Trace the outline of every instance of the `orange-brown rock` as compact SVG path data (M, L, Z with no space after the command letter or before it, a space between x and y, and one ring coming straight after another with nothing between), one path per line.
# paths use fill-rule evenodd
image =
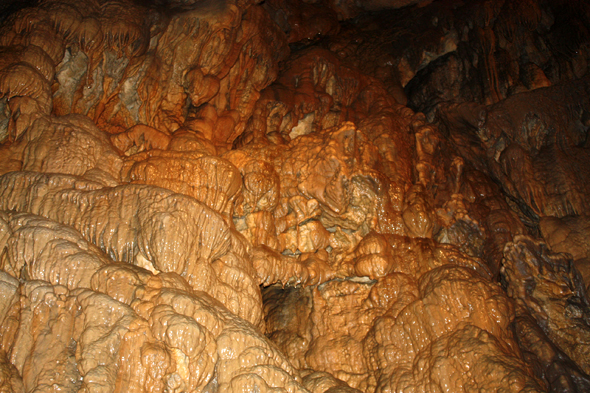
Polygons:
M175 272L185 277L194 289L203 290L220 299L227 306L256 324L260 324L261 316L260 294L251 264L237 235L232 233L227 224L219 214L192 198L156 187L132 185L103 188L100 184L65 175L46 175L29 172L13 172L2 177L2 209L22 211L37 214L75 228L89 241L99 245L105 253L115 260L129 262L153 271ZM247 310L241 307L246 303L250 305Z
M405 230L400 212L393 209L392 199L400 189L391 190L387 177L374 168L377 148L363 132L350 123L345 123L339 128L329 129L299 136L287 144L277 145L261 145L253 143L227 153L223 156L239 168L244 178L244 198L242 204L236 207L236 227L255 245L265 245L281 252L287 251L292 254L315 252L329 248L333 249L332 260L342 259L343 253L351 251L361 238L371 230L404 234ZM343 231L347 231L347 239L342 238ZM251 156L261 157L255 161L250 160Z
M571 259L559 254L552 254L544 243L526 237L520 236L506 246L504 264L502 275L506 283L508 294L529 311L548 337L587 374L590 368L588 355L590 338L590 327L588 315L590 307L583 282Z
M15 58L33 62L31 66L6 59L10 63L1 70L0 87L5 94L32 97L49 112L52 102L49 89L54 73L60 83L54 95L55 112L59 114L78 113L89 114L100 126L112 129L113 134L140 123L172 132L182 126L187 118L187 104L195 108L206 102L212 102L220 119L216 123L214 141L220 144L229 143L237 136L251 112L259 91L271 82L276 75L278 62L287 52L283 35L260 6L237 2L213 4L187 4L171 7L171 13L165 16L157 11L157 7L141 6L125 1L92 2L84 5L73 1L46 0L36 8L26 8L16 13L6 26L2 41L5 46L17 46ZM18 49L31 44L38 46L45 58L26 51L19 55ZM18 85L18 77L30 82Z
M590 388L590 378L565 353L548 338L536 321L523 307L517 305L517 317L515 320L515 331L519 346L523 352L524 360L535 365L535 374L539 377L550 382L550 388L554 391L583 391Z
M589 272L587 231L589 91L588 84L590 6L583 1L338 0L90 0L3 1L0 5L0 391L205 392L584 392L590 389L588 357L588 300L582 278Z
M19 170L52 173L61 173L82 176L110 185L114 185L119 183L122 161L120 156L110 143L107 136L95 126L93 122L85 116L77 115L69 115L61 117L39 116L31 123L26 125L15 135L14 142L8 146L16 164L11 168L6 168L4 173L13 170Z
M105 294L87 289L68 290L64 287L40 281L30 281L19 286L18 281L2 276L2 297L11 303L10 313L2 317L2 354L7 353L13 366L3 362L2 385L18 391L20 385L26 389L51 387L69 390L150 391L181 390L202 390L212 386L222 391L279 388L295 391L304 391L298 376L281 354L249 324L230 313L219 303L202 292L193 292L179 281L176 285L171 281L146 272L138 282L129 284L137 288L130 305L120 302ZM115 290L110 289L110 296L118 297ZM19 379L18 374L23 376L22 385Z
M19 393L24 392L24 388L19 374L15 367L7 360L6 355L3 350L0 354L0 391L7 392L12 392Z
M231 217L233 213L234 201L241 190L241 176L238 170L229 162L215 156L204 156L196 158L192 158L186 154L180 154L164 156L154 154L150 157L132 156L123 165L121 176L123 181L135 184L148 184L172 190L178 193L191 196L214 210Z
M571 255L574 261L576 268L580 273L587 289L587 294L590 287L590 250L588 240L588 234L590 230L590 222L586 216L567 216L562 218L552 217L545 217L541 218L539 225L542 235L547 244L554 253L566 253Z
M81 288L91 288L90 281L95 271L101 267L112 262L99 248L86 241L79 232L68 226L33 215L24 213L14 214L6 212L0 212L0 224L3 234L0 244L5 253L0 266L3 270L20 279L46 281L56 285L61 285L70 289Z
M273 20L283 31L286 35L289 43L299 42L305 40L312 41L327 35L335 34L339 29L336 14L329 4L325 4L321 2L310 2L298 0L273 0L264 2L264 6Z
M570 105L577 105L587 99L588 77L579 80L516 95L487 108L468 104L450 109L447 121L456 125L449 128L451 136L462 155L477 166L484 165L494 179L500 183L507 194L526 206L525 210L537 215L561 217L572 215L585 215L588 208L584 194L589 172L583 163L587 162L588 149L584 147L585 132L578 115L570 116L566 108ZM494 157L483 163L483 156ZM463 120L463 126L455 123Z
M265 310L268 334L300 367L324 371L363 391L372 391L387 387L393 391L409 389L424 389L421 384L448 386L453 383L456 389L466 385L483 386L488 383L491 392L514 376L514 391L543 391L543 386L522 359L516 342L509 328L515 317L513 304L500 288L489 281L488 274L481 264L461 254L452 247L436 248L434 242L415 239L373 234L361 242L356 252L357 271L364 255L380 255L390 258L391 269L380 275L332 280L316 288L302 289L282 289L276 286L264 290ZM467 373L460 378L444 380L444 375L454 375L462 368L485 367L487 377L482 376L483 371ZM474 349L473 355L464 357L459 353L472 353L461 345ZM482 359L499 359L489 363ZM442 374L432 370L446 369ZM418 370L414 364L425 365Z
M334 377L330 374L325 372L319 372L310 372L303 377L303 384L310 392L317 393L321 392L338 393L356 393L360 391L349 387L345 382ZM306 372L311 370L305 370Z

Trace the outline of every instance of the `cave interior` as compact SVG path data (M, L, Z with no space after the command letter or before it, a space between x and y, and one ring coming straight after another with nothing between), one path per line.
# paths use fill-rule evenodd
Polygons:
M590 392L590 72L590 0L5 0L0 3L0 392L280 392L297 393Z

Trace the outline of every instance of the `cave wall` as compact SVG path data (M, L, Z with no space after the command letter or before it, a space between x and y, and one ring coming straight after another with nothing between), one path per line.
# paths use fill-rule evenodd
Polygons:
M236 0L214 1L42 0L2 5L0 41L0 391L167 392L267 391L310 392L582 392L590 390L590 249L589 234L590 152L588 142L590 78L588 74L590 4L581 0L376 1Z

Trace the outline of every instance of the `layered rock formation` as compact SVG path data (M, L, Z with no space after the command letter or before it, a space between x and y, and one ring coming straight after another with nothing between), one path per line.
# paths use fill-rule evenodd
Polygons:
M590 389L590 305L586 291L590 286L588 114L590 110L588 72L590 7L583 1L385 1L229 0L222 1L42 0L3 5L0 45L0 390L10 392L49 391L154 392L280 391L295 392L582 392Z

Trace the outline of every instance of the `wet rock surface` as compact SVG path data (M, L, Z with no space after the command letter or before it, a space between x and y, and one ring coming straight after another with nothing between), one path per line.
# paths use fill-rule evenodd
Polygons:
M584 392L590 390L590 255L588 205L590 162L588 155L590 8L586 1L522 1L388 0L378 1L236 0L216 1L44 0L37 2L4 2L0 10L0 392L171 392Z

